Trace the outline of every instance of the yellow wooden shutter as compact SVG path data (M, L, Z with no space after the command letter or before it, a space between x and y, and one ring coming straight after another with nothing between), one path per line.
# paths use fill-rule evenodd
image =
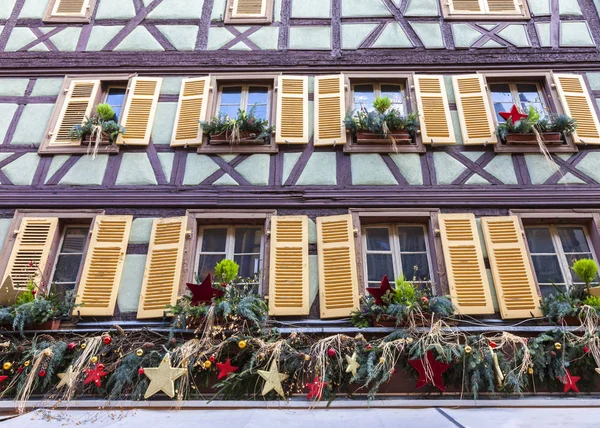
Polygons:
M554 78L556 85L565 113L573 118L577 120L577 129L573 136L575 142L579 144L600 144L600 124L591 98L589 94L582 75L574 74L554 74Z
M415 75L414 79L421 127L422 140L424 144L455 144L456 140L445 86L444 77L440 75Z
M327 318L346 317L359 306L359 299L354 234L351 215L340 215L342 216L323 217L317 218L318 258L319 262L319 286L321 318Z
M183 262L183 255L186 231L187 217L175 217L177 218L156 219L154 220L138 309L137 318L141 319L162 317L167 306L176 304L178 294Z
M117 143L131 145L148 145L149 142L162 82L162 78L134 77L131 82L125 106L123 111L121 123L126 129L125 134L118 137Z
M90 243L88 247L80 283L77 292L76 303L84 305L75 309L75 313L79 312L83 316L113 316L120 283L132 220L132 216L118 216L100 215L95 218Z
M270 269L269 314L278 316L299 315L308 315L310 310L309 303L309 278L308 255L308 216L273 216L271 220Z
M15 288L25 288L29 278L32 278L38 286L41 279L40 273L45 271L47 265L53 241L57 232L58 224L58 218L44 218L24 217L18 231L2 282L3 283L7 276L11 277Z
M232 18L253 18L262 17L266 15L267 0L233 0L232 9Z
M474 74L470 75L453 76L453 83L458 112L460 120L464 143L465 145L474 144L492 144L497 142L492 112L485 89L486 85L483 76L479 74Z
M51 17L86 17L88 11L90 0L56 0L53 8L51 12Z
M202 142L202 130L198 121L205 121L208 108L208 97L210 82L210 77L183 79L180 93L175 121L175 125L171 142L171 146L189 146L200 145Z
M486 314L493 314L494 310L479 237L474 214L439 214L440 231L445 263L452 301L457 310L457 313L469 315Z
M496 291L501 313L503 319L541 317L540 299L527 252L525 246L518 218L514 216L500 216L496 217L483 217L481 220Z
M315 106L314 110L315 132L315 145L325 145L346 144L346 130L343 122L345 114L345 97L344 76L340 73L339 75L319 76L315 77Z
M90 117L93 113L94 106L100 86L100 80L73 80L71 83L63 103L54 129L50 137L49 146L80 146L81 140L71 138L70 133L73 127L78 125L82 125L86 119Z
M449 9L451 14L460 14L479 13L483 13L484 10L479 0L447 0Z
M281 144L307 144L309 139L308 132L308 77L304 76L279 76L278 85L278 92L276 132L276 143Z
M525 0L483 0L486 7L486 12L492 14L510 14L521 13L521 7L520 2Z

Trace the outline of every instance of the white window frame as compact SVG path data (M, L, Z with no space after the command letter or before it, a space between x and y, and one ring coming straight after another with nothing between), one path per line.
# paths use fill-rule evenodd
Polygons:
M403 105L403 114L405 117L408 113L407 94L406 88L407 88L406 82L374 81L366 81L362 82L356 82L351 85L352 89L351 98L352 108L357 109L360 107L355 104L355 87L363 85L373 85L373 93L375 98L381 97L382 92L381 87L384 85L389 85L400 86L400 90L403 96L402 107Z
M77 228L87 228L88 231L82 252L82 257L75 281L75 285L73 289L74 292L77 292L79 285L79 276L83 265L85 261L86 253L86 249L89 243L90 231L91 228L89 224L80 223L82 224L74 223L76 224L68 224L63 227L61 231L61 235L55 255L49 282L48 286L48 290L51 291L55 283L54 278L59 258L63 253L61 252L68 229ZM67 254L79 254L77 253L64 253Z
M491 81L493 82L486 81L487 86L490 94L491 106L493 110L494 114L494 120L498 123L498 118L494 106L491 85L501 84L508 85L510 90L513 101L513 105L515 105L521 110L521 103L518 90L517 85L522 84L535 84L540 98L541 103L544 109L544 112L547 116L552 113L549 108L548 104L546 100L546 95L540 83L536 81L514 80L510 80L508 81ZM526 114L529 112L522 112Z
M114 83L107 86L105 93L103 93L103 103L107 103L109 94L111 89L125 89L125 93L123 103L121 106L121 113L119 117L118 118L118 124L122 123L121 122L121 119L123 115L123 110L127 102L128 93L127 89L128 87L127 82L123 82L122 84Z
M206 230L213 229L227 229L227 233L225 249L225 259L234 260L235 236L235 230L238 228L256 228L260 230L261 237L260 248L260 252L258 272L257 274L259 279L258 284L258 292L262 293L262 275L264 264L264 257L265 239L264 226L260 225L249 225L239 224L233 225L207 225L198 227L198 232L197 247L194 271L198 274L199 262L201 255L219 255L223 253L219 252L201 252L205 229ZM253 255L256 253L240 253L235 255Z
M423 230L430 280L428 281L415 281L416 284L428 284L433 286L433 270L431 253L429 241L429 234L427 225L420 223L407 223L401 222L399 223L387 223L369 224L362 227L362 232L363 262L366 287L373 286L379 286L379 281L375 281L369 282L367 258L368 254L391 254L392 258L394 273L394 278L389 278L392 282L403 273L402 262L402 254L421 254L421 252L408 252L402 251L398 234L398 227L421 227ZM367 233L368 229L380 229L387 228L390 241L390 251L376 251L368 250L367 243ZM406 278L407 280L412 282L412 278Z
M267 96L267 109L266 118L271 124L271 114L273 103L273 86L266 83L228 83L223 85L219 85L218 92L217 106L216 107L215 116L219 115L222 101L223 88L232 87L241 87L240 109L241 109L248 113L248 107L249 87L258 87L267 88L268 91Z

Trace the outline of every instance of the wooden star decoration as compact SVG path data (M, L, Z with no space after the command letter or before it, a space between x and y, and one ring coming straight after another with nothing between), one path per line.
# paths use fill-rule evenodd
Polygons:
M146 399L161 391L171 398L175 396L174 381L178 379L182 376L187 373L187 369L183 368L172 368L171 363L170 355L166 354L158 367L154 368L144 368L144 373L150 381L150 383L145 393L144 398Z
M236 372L239 368L240 367L232 366L229 358L227 358L225 362L226 363L219 363L221 362L216 363L217 369L219 370L219 374L218 375L217 380L222 380L220 379L226 378L231 374Z
M384 305L382 298L388 291L393 292L391 285L390 287L390 282L386 274L381 281L380 287L367 287L367 291L373 296L377 305Z
M58 373L57 375L60 380L60 381L57 386L57 389L62 388L60 387L66 386L69 388L73 387L79 374L80 373L76 373L73 371L73 367L74 366L70 365L65 373Z
M0 305L13 305L18 297L23 291L14 288L14 285L10 276L7 276L0 288Z
M564 385L564 391L562 392L566 393L572 390L576 393L580 392L576 383L580 380L580 376L572 376L567 368L566 370L565 368L565 376L559 376L558 378Z
M212 288L212 281L211 276L209 273L201 284L186 283L186 285L192 294L191 303L192 306L197 306L201 304L206 304L210 305L213 298L219 298L224 295L224 291L218 289Z
M312 382L306 385L309 391L307 395L307 400L315 399L320 400L322 396L323 389L327 384L327 382L321 382L317 374Z
M419 372L419 377L416 388L419 389L430 383L442 392L445 392L445 387L442 376L445 371L449 369L450 365L436 360L431 350L426 353L426 362L424 359L414 360L409 360L409 364ZM429 370L425 368L428 366Z
M359 367L360 369L360 365L357 361L357 355L355 351L351 357L347 355L345 356L346 362L347 360L348 365L346 368L346 373L352 373L353 377L356 377L356 374Z
M97 387L101 387L101 378L107 375L108 373L104 371L104 364L97 364L94 368L85 370L86 374L86 378L84 381L84 386L90 383L94 383Z
M258 374L266 381L262 390L262 395L264 396L270 392L270 391L275 390L281 397L285 399L285 395L282 386L282 382L290 377L286 374L279 373L278 369L277 360L273 358L269 371L262 370L258 370Z
M513 105L510 111L511 112L500 112L499 115L508 122L509 118L513 124L522 119L527 119L529 115L521 113L516 105Z

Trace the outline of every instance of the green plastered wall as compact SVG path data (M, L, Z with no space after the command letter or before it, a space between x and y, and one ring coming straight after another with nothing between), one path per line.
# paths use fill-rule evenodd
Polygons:
M122 275L117 298L117 305L121 313L133 313L137 311L141 290L147 256L148 255L129 254L125 256Z

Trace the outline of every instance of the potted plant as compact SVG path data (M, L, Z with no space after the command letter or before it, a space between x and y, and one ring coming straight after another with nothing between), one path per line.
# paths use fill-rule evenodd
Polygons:
M389 97L377 97L373 104L374 110L369 112L366 108L362 108L357 111L348 111L345 117L345 125L347 130L353 135L355 142L359 144L366 143L379 143L387 141L393 144L408 144L412 143L419 125L418 119L418 115L413 113L403 116L399 110L392 107L392 103Z
M247 112L241 109L238 110L238 114L236 119L222 113L214 117L208 122L200 122L201 129L209 136L210 144L228 144L232 145L239 144L264 144L269 141L275 128L269 125L268 120L260 118L255 115L255 108L253 107Z
M535 108L530 107L527 114L507 115L506 121L498 125L496 132L499 138L507 144L524 144L529 145L533 144L558 145L563 143L565 137L570 135L577 129L576 120L566 115L551 114L544 118L540 118L540 114ZM518 110L516 106L512 106L514 111ZM515 120L516 117L522 117L518 120Z
M82 144L92 147L95 155L100 145L107 145L111 144L115 141L119 134L125 134L126 130L115 121L116 114L110 105L106 104L98 104L93 115L85 120L84 125L77 125L72 128L70 132L71 139L80 139Z

